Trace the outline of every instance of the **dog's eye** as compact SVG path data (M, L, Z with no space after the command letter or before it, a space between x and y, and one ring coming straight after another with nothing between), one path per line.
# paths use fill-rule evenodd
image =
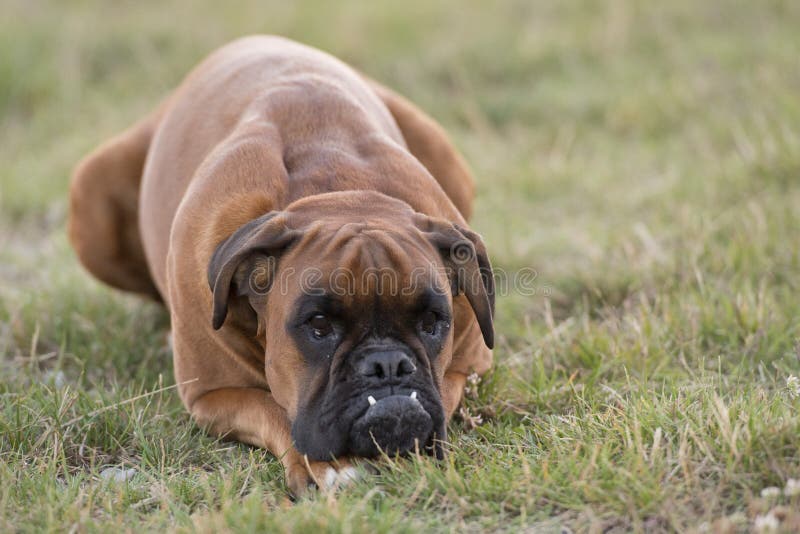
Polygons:
M314 337L321 339L332 333L333 328L329 319L324 314L316 314L309 319L308 323L312 330Z
M420 327L422 331L430 335L435 334L438 321L438 318L435 312L427 311L422 316L420 324Z

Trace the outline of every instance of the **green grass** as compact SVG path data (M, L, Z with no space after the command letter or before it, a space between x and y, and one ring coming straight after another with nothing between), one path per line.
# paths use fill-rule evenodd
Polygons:
M560 531L694 530L747 531L773 517L785 531L800 527L800 496L762 497L762 490L800 477L800 400L790 377L800 375L800 182L800 3L786 1L556 2L275 2L31 2L6 0L0 27L0 531L321 530L332 532L510 530ZM64 228L68 171L84 153L146 112L207 52L236 36L258 32L283 34L328 50L409 96L444 124L475 170L479 193L473 225L485 238L496 266L510 272L529 266L537 271L535 295L506 294L498 301L496 367L465 404L485 421L472 431L463 418L451 424L452 453L442 465L426 459L402 460L337 495L319 495L292 505L285 496L280 465L265 452L208 438L191 423L177 398L166 339L167 317L158 307L104 288L82 271L67 243ZM137 469L130 481L118 483L99 476L109 465Z

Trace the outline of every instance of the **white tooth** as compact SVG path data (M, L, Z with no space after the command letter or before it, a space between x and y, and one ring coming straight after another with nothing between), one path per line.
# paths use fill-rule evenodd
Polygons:
M415 399L417 398L417 393L416 391L412 391L411 395L410 393L410 398Z
M370 405L370 406L375 405L377 401L376 400L372 395L368 396L368 401Z

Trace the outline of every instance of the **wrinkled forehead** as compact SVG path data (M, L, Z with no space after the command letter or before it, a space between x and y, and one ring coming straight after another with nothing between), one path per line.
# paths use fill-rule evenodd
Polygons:
M416 229L390 228L377 223L353 222L337 226L319 224L308 229L296 245L286 254L282 270L291 271L297 276L296 281L304 292L336 296L342 303L354 305L362 301L371 302L377 297L408 301L409 305L433 294L448 296L447 278L443 264L436 250Z

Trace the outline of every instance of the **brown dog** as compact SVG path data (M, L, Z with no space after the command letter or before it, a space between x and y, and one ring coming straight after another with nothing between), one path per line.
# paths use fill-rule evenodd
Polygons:
M421 449L440 455L447 421L460 401L468 373L483 373L491 366L493 287L490 264L480 237L466 228L474 189L468 169L439 126L409 102L326 54L282 38L255 36L238 40L218 50L200 64L155 112L94 151L79 164L71 182L69 236L85 268L110 285L164 300L171 314L175 372L181 398L196 421L214 433L268 449L282 460L291 492L302 493L309 484L330 485L352 474L348 458Z

